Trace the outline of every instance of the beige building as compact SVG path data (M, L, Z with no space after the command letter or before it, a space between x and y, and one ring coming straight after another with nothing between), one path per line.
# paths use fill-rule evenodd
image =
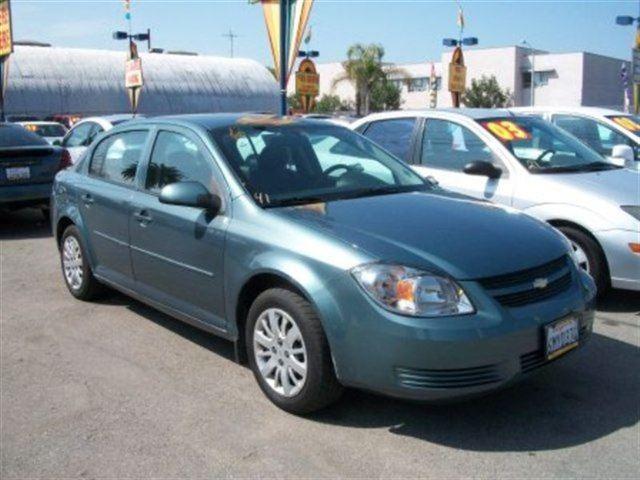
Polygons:
M623 88L620 72L622 64L626 63L630 72L630 64L624 60L585 52L565 53L556 54L538 50L532 55L529 49L517 46L510 47L465 49L464 55L467 72L467 85L475 78L494 75L501 86L512 93L513 106L527 106L531 104L531 62L533 57L535 72L534 105L597 106L621 109L624 103ZM429 107L429 99L431 64L433 63L437 78L438 108L451 107L451 95L447 90L448 64L451 58L452 50L443 53L438 61L395 65L406 72L408 78L391 77L401 89L403 109L419 109ZM317 66L320 77L320 94L334 94L353 103L355 92L353 87L348 81L334 82L345 74L341 63L322 63ZM292 81L289 89L295 88Z

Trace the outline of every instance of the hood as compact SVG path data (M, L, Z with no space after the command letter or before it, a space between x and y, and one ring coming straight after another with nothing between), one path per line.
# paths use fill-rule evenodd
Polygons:
M273 210L279 215L332 236L365 251L376 260L400 263L415 267L440 270L460 280L489 277L531 268L558 258L567 251L566 244L555 230L543 223L517 211L462 197L440 193L415 192L399 194L333 201L306 207L291 207Z
M590 202L585 205L593 204L594 197L598 197L615 205L638 205L640 201L640 172L624 168L623 169L567 174L539 174L534 176L538 179L556 184L558 188L548 188L548 182L545 190L553 195L554 192L577 201L572 203L584 204L582 199L589 198ZM566 191L571 188L571 192Z

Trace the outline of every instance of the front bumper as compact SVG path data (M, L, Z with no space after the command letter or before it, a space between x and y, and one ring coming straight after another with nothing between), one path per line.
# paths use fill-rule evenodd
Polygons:
M610 230L606 231L596 232L596 237L603 249L607 260L610 274L612 287L616 288L640 291L640 255L631 251L629 244L634 243L640 244L640 231L624 230Z
M344 312L346 325L340 338L330 338L337 374L342 383L396 397L420 400L441 401L474 396L502 388L548 363L543 350L543 326L568 315L575 315L580 321L580 346L589 339L593 327L595 294L592 282L582 278L574 282L570 289L548 300L518 308L504 308L484 293L476 282L463 282L463 286L477 307L477 313L472 315L434 319L405 317L393 314L380 308L368 299L359 290L347 292L339 304L349 306ZM341 282L340 289L349 290L348 282Z
M52 183L44 183L40 184L30 184L12 185L0 186L0 206L17 207L35 205L48 205L52 192Z

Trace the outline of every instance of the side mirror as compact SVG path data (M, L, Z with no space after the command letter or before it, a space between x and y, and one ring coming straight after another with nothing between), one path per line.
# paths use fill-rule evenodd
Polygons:
M62 141L58 139L57 139L53 141L52 145L55 146L60 146L62 145Z
M632 164L635 160L635 155L632 147L628 145L624 144L614 145L611 155L611 159L616 165L625 166L627 163Z
M179 182L167 185L160 191L159 202L166 204L184 206L204 209L216 216L221 208L221 199L218 195L212 194L199 182L191 181Z
M464 168L464 173L471 175L485 176L491 179L495 179L499 178L503 174L502 170L491 163L486 161L474 161L467 164Z

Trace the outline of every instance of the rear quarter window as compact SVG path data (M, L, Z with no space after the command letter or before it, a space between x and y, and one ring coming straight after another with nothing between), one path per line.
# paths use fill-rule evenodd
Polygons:
M101 141L93 151L89 168L89 175L109 181L126 185L130 185L134 183L140 161L146 142L148 135L148 131L130 131L112 135Z

